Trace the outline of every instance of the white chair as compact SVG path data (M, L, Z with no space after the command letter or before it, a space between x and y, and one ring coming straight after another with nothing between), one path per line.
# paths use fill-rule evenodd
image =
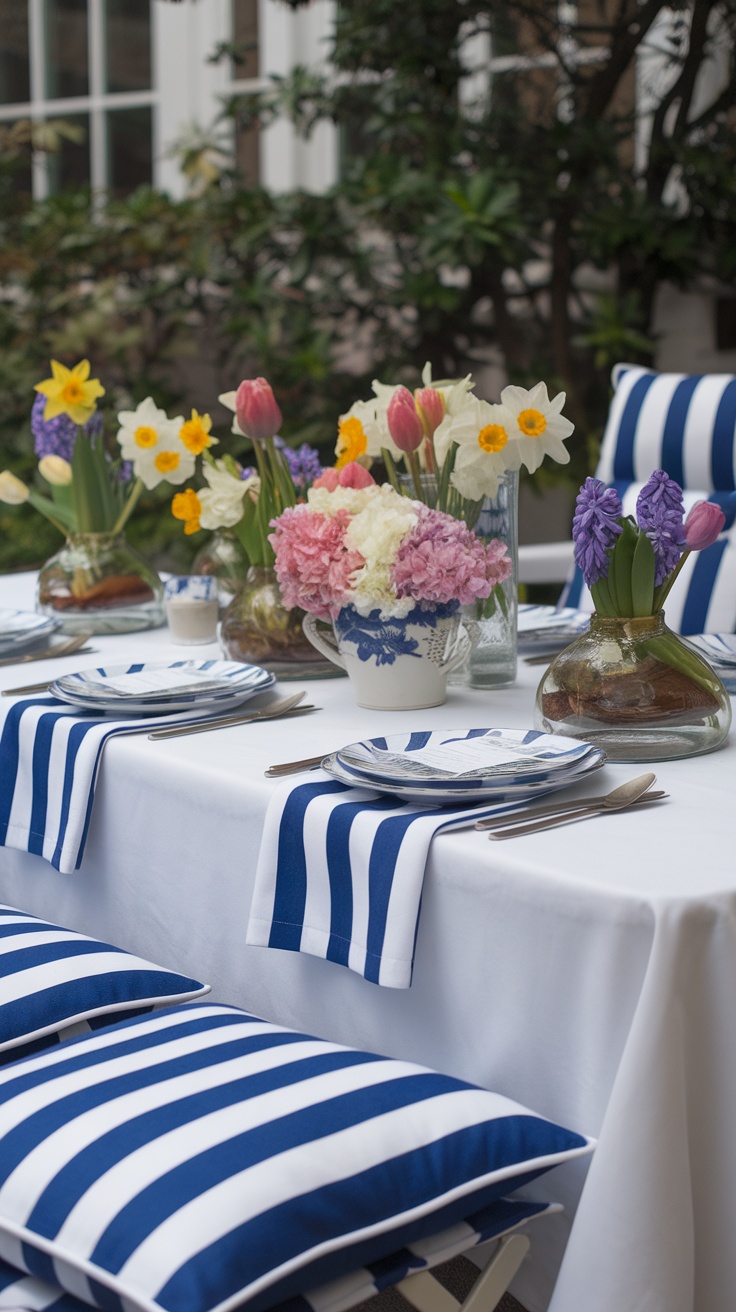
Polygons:
M681 633L736 632L736 376L728 374L696 375L662 373L636 365L617 364L611 373L614 390L595 476L618 490L625 514L633 514L640 489L655 469L662 468L682 485L686 512L696 502L707 498L721 505L727 520L717 543L688 559L667 599L667 623ZM519 581L523 583L566 583L560 603L592 611L593 604L580 572L574 568L572 542L533 545L519 549Z

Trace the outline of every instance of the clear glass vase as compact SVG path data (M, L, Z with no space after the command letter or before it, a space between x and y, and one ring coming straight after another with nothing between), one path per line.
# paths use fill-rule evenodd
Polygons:
M96 634L113 634L156 628L164 623L163 588L157 573L127 541L124 533L77 533L69 536L63 547L45 563L39 574L36 597L36 609L44 614L61 619L63 631L67 633L90 632Z
M602 747L610 760L634 762L665 760L691 756L716 749L727 735L731 721L730 698L720 679L698 652L666 627L662 611L653 616L630 618L604 618L593 614L589 631L556 656L543 677L536 695L534 727L590 741Z
M485 539L498 538L504 542L512 562L512 573L488 600L463 607L462 620L471 642L471 650L466 662L449 676L448 682L478 688L494 688L513 684L517 673L518 549L518 507L519 471L508 471L501 480L496 497L484 497L476 523L470 525L477 535Z
M218 600L221 613L225 610L245 580L249 566L248 556L234 532L224 529L219 529L214 532L209 539L198 551L191 566L191 573L197 575L213 576L217 578Z
M244 581L227 608L222 620L220 638L221 644L228 658L269 668L277 672L286 671L299 664L314 665L314 650L302 629L303 611L297 608L287 610L283 604L277 577L273 567L250 566Z

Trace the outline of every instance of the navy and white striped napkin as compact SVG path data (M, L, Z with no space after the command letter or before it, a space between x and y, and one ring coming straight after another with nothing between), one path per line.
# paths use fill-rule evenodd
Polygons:
M364 788L349 787L320 772L308 782L285 781L274 793L266 815L246 940L251 945L302 952L336 962L384 987L409 988L411 981L424 875L431 839L440 830L466 826L480 818L518 809L524 802L436 808L417 805Z
M115 734L149 731L157 725L170 725L209 718L202 710L118 719L81 711L49 695L8 700L7 705L0 704L0 844L42 856L63 873L70 873L80 867L88 832L97 777L104 744Z

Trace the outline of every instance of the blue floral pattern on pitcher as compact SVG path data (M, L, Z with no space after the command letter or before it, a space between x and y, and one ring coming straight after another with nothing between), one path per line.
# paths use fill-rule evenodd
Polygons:
M458 611L458 603L454 601L428 609L417 606L404 618L381 619L379 609L372 610L368 616L362 615L353 607L344 607L333 622L338 639L342 642L347 641L355 645L357 658L363 662L374 658L377 665L392 665L399 655L420 657L417 640L407 635L408 626L435 629L438 620L447 618Z

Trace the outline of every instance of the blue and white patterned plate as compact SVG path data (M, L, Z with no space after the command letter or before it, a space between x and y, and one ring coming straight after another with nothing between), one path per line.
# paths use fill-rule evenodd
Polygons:
M341 769L357 781L382 785L419 786L427 792L461 790L465 792L546 785L551 778L578 772L603 754L592 744L531 729L523 730L495 727L487 728L413 732L372 739L347 745L335 754Z
M577 770L562 771L538 783L527 780L517 785L508 785L495 781L490 787L486 781L479 781L478 787L450 786L430 788L419 784L391 784L375 778L359 777L343 768L335 753L329 756L322 762L322 768L337 781L348 785L398 797L403 801L430 807L445 806L460 806L473 803L491 802L498 805L520 803L570 786L605 764L605 752L596 748Z
M169 711L217 709L228 710L272 686L276 679L275 675L257 666L212 659L141 663L94 668L62 676L49 687L50 694L78 708L116 714L165 713Z
M36 613L8 608L0 608L0 656L14 654L39 641L48 639L60 626L61 620Z

